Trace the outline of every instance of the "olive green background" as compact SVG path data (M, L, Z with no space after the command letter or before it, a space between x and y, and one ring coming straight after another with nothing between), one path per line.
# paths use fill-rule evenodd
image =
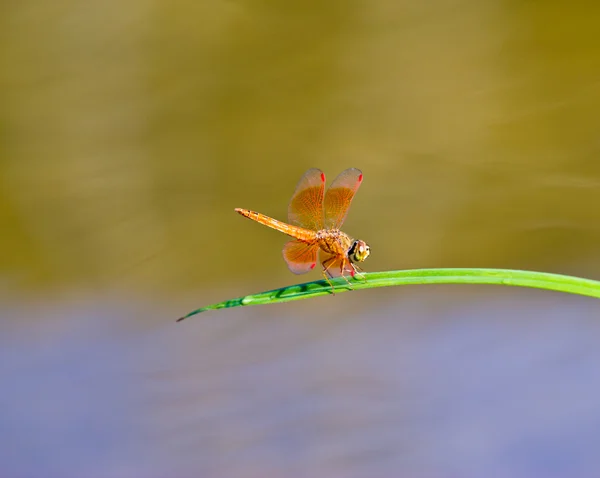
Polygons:
M300 176L310 167L323 168L329 180L347 167L361 168L364 178L343 230L369 243L373 252L363 268L368 271L433 267L495 267L542 270L600 279L600 5L592 2L436 0L412 1L108 1L31 1L0 4L0 318L5 390L1 461L8 476L126 476L389 476L391 472L415 476L488 476L492 472L514 476L580 476L597 469L598 413L597 341L600 306L594 300L544 292L486 287L417 287L364 291L280 306L214 312L175 326L173 320L198 306L319 277L317 272L299 277L290 274L280 254L286 237L239 217L232 209L243 206L285 221L288 201Z

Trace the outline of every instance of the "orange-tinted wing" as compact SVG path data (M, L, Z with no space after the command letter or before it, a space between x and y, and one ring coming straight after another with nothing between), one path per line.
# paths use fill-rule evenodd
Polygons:
M327 253L320 249L319 253L319 257L325 273L329 278L344 276L354 276L356 272L353 266L348 258Z
M283 256L290 270L296 274L302 274L310 271L316 266L317 258L317 251L319 247L317 243L313 244L308 244L297 240L293 240L286 243L283 249Z
M347 215L351 202L361 183L363 178L362 172L358 169L354 168L350 168L339 174L328 189L324 199L324 227L328 229L333 228L340 229Z
M308 170L303 176L299 182L288 206L288 220L290 224L313 230L319 230L323 228L323 202L325 179L324 173L318 169L314 168Z

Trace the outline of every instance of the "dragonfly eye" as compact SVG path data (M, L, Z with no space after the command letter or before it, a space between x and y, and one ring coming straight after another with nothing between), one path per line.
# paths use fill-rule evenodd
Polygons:
M370 247L364 241L360 240L355 240L348 252L348 257L354 262L361 262L365 260L369 256L370 252Z

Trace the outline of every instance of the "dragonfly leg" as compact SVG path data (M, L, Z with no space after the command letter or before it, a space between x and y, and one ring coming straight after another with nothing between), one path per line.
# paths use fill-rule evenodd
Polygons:
M342 261L340 268L340 274L344 279L347 283L350 290L354 290L350 282L344 273L344 270L346 266L346 262L347 262L352 265L353 265L351 261L347 260L344 258Z
M335 294L333 285L329 279L333 277L329 270L339 259L339 257L331 256L322 263L323 269L323 275L331 287L332 291L332 294ZM345 258L342 258L340 264L339 275L347 282L349 290L354 290L351 283L344 273L347 264L353 266L352 262ZM353 272L356 272L356 269L353 269ZM351 275L354 276L354 274Z
M356 275L360 276L360 278L366 282L367 282L367 280L362 269L357 265L351 262L351 264L354 270Z
M328 271L335 259L336 258L332 256L327 259L322 263L323 269L323 275L325 279L331 287L332 295L335 295L334 287L330 280L330 275L329 277Z

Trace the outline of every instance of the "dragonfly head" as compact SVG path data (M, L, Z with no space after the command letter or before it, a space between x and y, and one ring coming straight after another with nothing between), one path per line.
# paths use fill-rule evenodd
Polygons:
M349 259L353 262L362 262L369 256L370 252L370 248L368 244L364 241L360 240L355 240L351 247L348 251L348 255Z

